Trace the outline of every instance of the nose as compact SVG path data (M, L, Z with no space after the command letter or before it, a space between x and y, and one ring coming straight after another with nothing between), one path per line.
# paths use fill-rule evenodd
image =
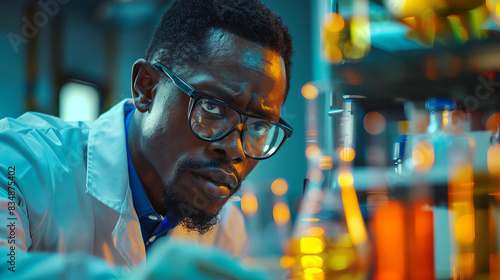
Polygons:
M242 132L244 128L244 124L239 124L236 128L223 138L213 142L210 142L209 147L209 151L216 156L224 158L228 162L235 163L239 163L244 161L245 157L242 144Z

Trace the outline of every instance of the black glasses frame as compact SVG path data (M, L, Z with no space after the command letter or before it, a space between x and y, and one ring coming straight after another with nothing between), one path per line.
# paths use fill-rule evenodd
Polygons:
M257 157L247 154L244 148L243 149L245 155L252 159L261 160L269 158L274 155L291 136L293 132L293 128L289 125L281 118L276 122L259 117L250 115L244 112L222 100L206 93L195 90L192 86L183 80L165 66L159 63L156 63L152 65L161 70L171 79L175 86L185 93L191 98L188 111L188 124L192 133L198 138L205 141L212 142L222 139L230 133L241 123L245 124L249 118L262 120L278 126L283 129L285 136L281 143L272 154L262 157ZM202 137L195 132L189 122L191 118L194 106L202 97L222 104L232 109L237 112L239 116L239 120L236 124L221 135L215 138L206 138ZM247 129L245 129L241 138L242 144L246 135Z

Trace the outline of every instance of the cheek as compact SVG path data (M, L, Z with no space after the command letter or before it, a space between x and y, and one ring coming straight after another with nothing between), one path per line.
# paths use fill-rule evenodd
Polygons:
M150 112L145 117L142 125L143 137L141 143L142 149L147 159L164 182L173 174L175 165L189 153L191 141L191 133L187 124L187 105L182 102L173 102L176 100L166 100L163 102L155 102Z
M240 175L242 180L245 179L248 174L255 168L259 161L247 158L246 162L245 160L245 165L242 171L240 171Z

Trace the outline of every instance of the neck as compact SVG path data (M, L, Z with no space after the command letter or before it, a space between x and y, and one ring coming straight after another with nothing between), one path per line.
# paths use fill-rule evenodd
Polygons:
M128 139L128 145L130 156L136 172L148 197L149 200L155 211L159 214L164 215L165 213L165 208L162 200L163 194L163 184L159 176L158 176L150 162L146 158L141 148L140 142L141 138L141 133L137 124L140 120L137 112L134 112L129 125L129 129L127 137Z

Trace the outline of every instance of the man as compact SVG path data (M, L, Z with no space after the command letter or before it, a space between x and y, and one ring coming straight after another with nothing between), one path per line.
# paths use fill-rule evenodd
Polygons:
M83 279L102 279L120 277L132 271L133 278L198 279L258 279L259 274L245 270L235 261L220 251L193 247L165 236L181 227L204 234L213 234L213 228L220 219L216 236L210 241L236 255L241 249L238 234L244 234L241 216L227 201L241 187L241 182L261 160L271 157L291 135L292 130L280 117L280 111L289 89L291 46L291 39L286 27L270 10L257 0L213 1L201 0L182 0L173 2L158 25L144 59L135 62L132 73L132 100L123 101L93 122L66 123L55 117L30 112L17 119L5 119L0 122L0 217L8 224L0 229L1 276L49 279L60 277ZM139 269L134 268L147 257L147 265Z

